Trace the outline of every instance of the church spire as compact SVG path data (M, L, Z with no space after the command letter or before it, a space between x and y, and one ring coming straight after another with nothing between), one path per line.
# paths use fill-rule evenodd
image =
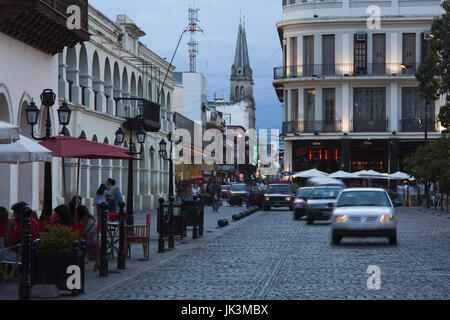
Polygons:
M233 66L233 75L242 75L251 76L251 71L247 44L245 27L241 19L239 26L238 35L235 54L235 58ZM239 70L241 71L239 74Z

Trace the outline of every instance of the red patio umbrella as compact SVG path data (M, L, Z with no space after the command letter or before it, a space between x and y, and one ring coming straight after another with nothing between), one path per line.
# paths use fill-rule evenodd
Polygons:
M78 197L80 166L80 159L102 159L125 160L141 160L125 153L131 151L127 148L81 139L64 136L57 136L41 142L39 143L46 148L52 151L52 155L55 157L59 157L63 158L63 170L65 171L64 158L74 158L78 159L77 174L77 195ZM65 173L63 171L64 189L66 188L65 179Z

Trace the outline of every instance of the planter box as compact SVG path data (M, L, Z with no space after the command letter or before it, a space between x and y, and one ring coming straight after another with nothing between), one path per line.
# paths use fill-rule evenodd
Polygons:
M45 252L41 252L37 249L33 249L31 255L31 284L34 285L38 284L45 285L56 285L59 290L72 291L73 295L84 292L84 273L85 269L84 256L84 251L78 250L71 253ZM67 281L70 275L67 272L68 266L78 265L81 270L81 290L69 290L67 286Z

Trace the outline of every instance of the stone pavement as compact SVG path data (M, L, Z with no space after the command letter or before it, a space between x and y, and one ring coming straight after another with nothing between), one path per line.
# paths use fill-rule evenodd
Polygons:
M218 218L226 218L232 221L231 216L240 210L222 207L219 214L213 214L209 208L205 214L205 238L191 241L191 233L183 244L176 240L176 250L160 254L156 253L157 247L156 220L153 219L150 261L139 261L143 250L137 246L133 249L131 261L127 260L127 271L111 275L107 278L99 278L97 273L92 273L92 264L87 265L86 294L75 298L85 300L183 300L187 299L202 300L255 300L364 299L450 299L450 214L419 208L397 208L399 246L391 247L386 239L370 238L366 239L344 238L341 246L332 246L330 242L330 227L325 223L318 223L308 227L304 221L294 221L291 212L279 210L268 212L262 211L222 229L215 228ZM381 272L381 290L375 291L367 289L367 268L372 265L380 266ZM139 214L137 222L144 221L146 214Z
M192 238L192 227L187 227L187 236L181 241L177 235L175 238L175 250L168 250L168 243L166 239L165 244L166 252L162 253L157 253L158 247L157 218L157 210L151 210L147 212L141 212L135 213L135 225L145 225L147 214L151 214L150 247L150 260L143 260L144 256L142 245L133 245L131 249L131 259L126 259L126 269L117 274L117 253L113 258L109 257L108 263L110 272L107 278L99 278L98 273L93 271L94 265L93 261L87 262L86 266L85 283L85 288L86 294L78 298L85 299L89 295L108 288L119 282L124 281L142 271L170 261L180 255L181 253L202 245L227 231L225 229L235 227L231 217L247 208L229 207L226 203L220 207L219 213L213 213L211 207L205 207L204 236L194 240ZM4 289L0 288L0 300L17 300L18 292L17 284L12 284L6 283ZM229 227L223 228L218 227L217 223L219 219L227 219L230 223Z
M416 208L399 208L398 213L399 227L398 231L399 243L397 247L391 247L386 239L359 239L345 238L341 246L335 247L330 244L330 230L327 224L308 225L303 221L293 221L291 212L285 211L260 212L251 217L236 223L200 244L181 251L156 264L142 268L123 280L81 298L90 300L101 299L113 300L118 299L182 300L187 299L237 300L310 299L450 299L450 215L438 216L432 212ZM381 267L381 291L372 291L367 289L367 269L371 264Z

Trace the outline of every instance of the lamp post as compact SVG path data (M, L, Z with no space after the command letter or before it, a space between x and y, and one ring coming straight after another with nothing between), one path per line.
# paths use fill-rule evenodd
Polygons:
M51 127L50 108L55 104L56 96L54 92L50 89L45 89L40 97L42 105L46 108L46 132L44 137L36 137L34 133L34 126L38 124L39 120L40 109L35 104L33 100L26 109L26 114L27 122L31 127L31 134L32 138L38 141L44 141L51 138ZM44 185L44 197L43 214L49 217L52 213L52 162L45 162ZM57 111L58 115L59 124L63 126L62 132L66 132L66 126L70 123L71 111L65 101L63 103Z
M174 178L173 165L173 134L169 132L168 138L170 145L170 153L167 157L167 142L163 139L160 141L159 146L160 147L159 154L160 158L166 161L169 161L169 212L170 216L169 236L169 248L174 249L173 226L173 213L174 191L174 187L173 182ZM179 141L175 142L176 146L184 140L180 137Z
M133 186L133 160L130 158L128 168L128 176L127 205L127 212L128 218L127 225L134 225L134 214L133 193L134 195ZM146 133L143 128L139 128L136 132L137 141L140 145L140 151L135 153L136 146L133 140L133 130L130 130L129 135L130 133L129 148L130 150L127 154L131 156L134 156L142 154L144 150L144 145L146 137ZM120 128L115 132L116 140L119 145L123 144L125 139L125 134L122 128Z

